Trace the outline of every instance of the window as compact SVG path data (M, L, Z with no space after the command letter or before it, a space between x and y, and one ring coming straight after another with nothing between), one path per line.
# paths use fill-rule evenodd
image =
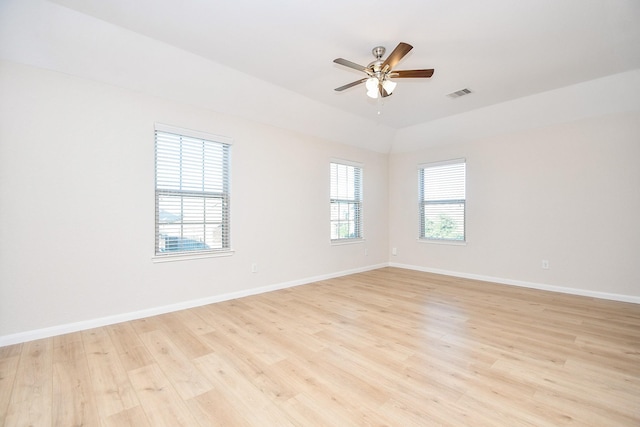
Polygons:
M156 124L155 143L155 254L162 255L226 251L230 249L229 211L230 139Z
M465 178L466 164L464 159L460 159L443 162L419 165L419 201L420 235L421 239L448 241L465 241Z
M362 166L355 164L351 164L335 163L333 161L330 165L330 205L331 241L343 241L349 239L362 239Z

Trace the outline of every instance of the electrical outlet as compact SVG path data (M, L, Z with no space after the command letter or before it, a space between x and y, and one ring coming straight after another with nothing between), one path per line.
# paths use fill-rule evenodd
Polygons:
M541 264L541 268L544 269L549 269L549 261L547 260L542 260Z
M392 248L392 252L391 250L393 256L397 256L397 248L393 247L395 248Z
M364 255L367 256L368 256L368 248L365 248L364 251Z
M251 272L253 273L257 273L258 271L258 267L257 263L252 263L251 266Z

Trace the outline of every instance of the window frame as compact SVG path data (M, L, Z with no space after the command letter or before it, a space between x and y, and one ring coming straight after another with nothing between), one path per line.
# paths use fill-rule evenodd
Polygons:
M465 245L467 241L467 234L466 219L467 215L466 208L466 158L457 158L443 161L419 164L418 169L418 225L419 229L418 236L419 241L430 243L436 243ZM424 195L425 195L424 180L425 170L431 168L436 168L451 165L463 165L463 177L462 186L463 197L435 199L436 200L425 200ZM462 228L462 238L457 238L437 237L427 236L425 218L425 212L429 206L444 206L447 205L462 205L462 218L461 222Z
M332 158L329 165L329 170L330 228L330 240L332 244L337 244L356 243L364 240L363 225L363 188L364 166L362 163L340 159ZM353 198L345 197L341 197L342 195L333 193L333 182L339 179L337 175L334 178L333 165L340 167L353 168L354 175L353 184L353 188L347 191L353 193ZM334 206L339 204L345 205L353 205L353 219L350 214L346 222L348 223L353 222L354 236L338 237L334 237L334 225L337 223L344 223L345 221L338 218L334 218Z
M159 262L233 255L231 247L231 215L230 210L231 188L231 147L234 142L231 138L178 127L154 123L154 178L155 210L154 233L155 241L153 261ZM214 224L219 221L209 222L206 218L208 200L213 200L218 203L222 203L220 209L221 247L186 249L182 248L165 252L161 250L161 225L165 224L160 219L160 200L161 196L180 198L181 217L185 215L184 199L188 198L192 200L202 198L203 230L206 230L207 224ZM185 170L182 166L182 151L184 142L182 138L202 141L203 150L214 149L221 152L220 159L203 155L202 189L184 188L183 176L188 172L193 172L193 168ZM169 138L179 138L180 153L175 161L180 163L179 172L179 188L159 188L159 175L158 139L159 134ZM204 173L205 161L214 159L213 167L216 174L220 174L221 186L220 191L213 191L205 188L204 180L210 175ZM198 225L181 219L179 223L181 230L178 246L191 245L183 240L192 240L184 236L182 231L186 225ZM206 245L205 239L199 243Z

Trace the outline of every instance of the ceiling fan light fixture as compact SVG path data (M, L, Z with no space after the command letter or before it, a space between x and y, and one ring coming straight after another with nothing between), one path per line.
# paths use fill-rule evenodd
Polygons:
M377 91L379 80L375 77L370 77L370 78L366 80L365 87L366 85L367 92Z
M382 84L382 85L386 92L390 95L396 87L397 83L392 81L388 79L386 79Z
M376 89L372 90L368 90L367 92L367 96L374 99L378 98L378 91L376 86Z

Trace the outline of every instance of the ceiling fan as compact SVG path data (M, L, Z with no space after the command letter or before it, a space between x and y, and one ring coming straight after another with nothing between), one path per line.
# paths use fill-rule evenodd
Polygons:
M430 78L433 74L435 69L409 70L392 70L397 64L413 47L407 43L401 42L398 45L386 59L382 60L386 50L383 46L379 46L372 49L372 53L376 59L365 67L342 58L337 58L332 62L349 67L366 73L368 77L363 78L354 82L344 85L335 89L337 91L341 91L357 85L366 82L367 94L370 98L386 97L391 95L396 86L396 82L391 81L391 78Z

